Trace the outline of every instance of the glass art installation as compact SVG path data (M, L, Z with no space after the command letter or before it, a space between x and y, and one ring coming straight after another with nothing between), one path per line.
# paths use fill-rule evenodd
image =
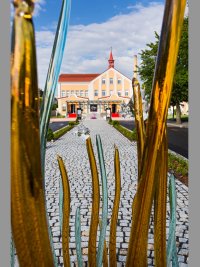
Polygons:
M15 248L20 267L33 266L58 266L53 246L52 235L48 221L45 199L45 159L46 141L51 109L62 61L67 35L71 5L71 0L63 0L53 48L49 66L41 109L39 107L36 53L34 31L32 16L34 8L34 1L28 0L14 0L15 12L12 37L11 66L11 184L11 219L12 229L11 252L11 266L14 266ZM135 77L132 82L134 99L135 118L137 134L138 177L137 192L133 198L131 231L126 262L126 267L133 266L142 267L147 266L147 253L149 222L153 205L154 211L154 246L155 266L159 267L172 266L178 266L175 232L176 222L176 201L175 180L173 174L169 177L168 185L167 153L168 149L167 142L166 121L177 57L186 2L185 0L166 0L158 53L154 76L149 113L146 123L144 123L140 85ZM90 167L92 186L92 203L89 234L88 251L88 266L117 266L116 247L116 232L121 190L120 155L117 146L114 147L115 192L110 227L108 247L106 241L106 233L108 217L108 194L107 175L102 142L100 135L96 135L96 143L100 173L100 180L91 137L86 138L86 145ZM59 154L57 158L61 176L59 186L59 207L60 229L62 234L63 266L71 266L70 260L69 243L70 229L69 225L70 217L70 185L66 167L62 158ZM79 267L83 266L83 258L81 250L81 207L77 207L74 225L77 261ZM168 239L166 243L166 212L167 192L169 192L170 206L170 222ZM100 217L100 207L102 207L102 213ZM99 230L99 239L96 238Z

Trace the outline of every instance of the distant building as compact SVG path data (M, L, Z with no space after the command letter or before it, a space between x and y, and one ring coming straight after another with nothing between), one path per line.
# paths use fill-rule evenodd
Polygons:
M180 103L181 111L182 115L189 115L189 106L188 102L182 102Z
M77 112L77 108L81 108L83 113L87 114L90 113L97 113L102 114L106 112L106 108L110 108L113 116L117 116L121 110L121 105L125 103L126 104L129 102L133 94L132 86L132 82L130 79L114 68L114 61L112 51L111 52L108 61L109 65L107 70L102 73L94 74L62 74L59 76L58 87L58 112L62 115L70 117L75 117Z
M189 115L189 106L188 102L182 102L180 103L181 115ZM170 106L168 110L168 115L172 115L173 113L173 107L175 112L176 110L176 106L172 107L174 106Z

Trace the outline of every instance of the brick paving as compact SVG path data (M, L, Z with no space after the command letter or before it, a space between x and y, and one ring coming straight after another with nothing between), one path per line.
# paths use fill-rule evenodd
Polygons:
M87 266L88 254L88 241L91 212L92 205L91 200L92 189L91 188L91 176L88 157L87 154L85 138L76 135L77 127L63 136L58 140L52 144L47 144L46 159L46 182L46 192L47 208L50 225L52 229L55 251L58 259L59 266L63 266L62 241L60 233L59 212L59 185L60 173L57 161L57 155L60 155L63 159L68 172L71 194L70 235L70 257L72 266L76 266L77 262L75 244L75 218L76 208L80 205L82 238L82 250L84 266ZM113 202L115 192L114 187L114 144L118 146L121 163L121 198L118 218L116 252L117 256L118 266L125 266L131 223L131 205L136 192L137 178L137 151L135 142L132 143L111 126L104 120L84 120L83 124L90 129L90 133L96 158L97 160L97 153L95 141L95 135L100 134L103 146L108 180L108 194L109 198L108 205L108 221L106 241L108 246L110 221L112 212ZM188 230L188 188L177 180L176 182L177 198L177 216L176 239L178 255L180 266L188 266L188 243L189 239ZM154 252L153 217L151 217L150 224L148 246L148 266L154 266ZM168 205L167 233L168 235L169 217L169 202Z

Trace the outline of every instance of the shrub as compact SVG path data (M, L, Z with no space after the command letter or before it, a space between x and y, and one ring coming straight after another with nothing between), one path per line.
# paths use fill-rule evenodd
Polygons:
M185 160L179 157L178 156L171 153L168 153L168 166L169 170L173 170L174 172L178 174L182 174L183 176L187 176L188 174L188 162Z
M49 128L47 134L47 141L50 141L54 139L54 135L52 130Z
M136 129L135 129L132 131L129 130L119 124L119 121L112 121L112 123L113 127L119 131L121 133L127 138L131 141L137 141L137 136Z
M47 135L47 141L56 140L63 135L69 131L73 128L75 128L73 127L79 123L73 122L69 122L69 125L65 127L64 127L57 131L53 133L53 132L49 127Z
M58 109L58 105L55 103L53 104L52 105L52 110L56 110L57 107Z
M53 118L65 118L65 116L60 114L61 113L57 113L57 116L50 116Z
M133 140L137 140L137 133L135 128L132 132L132 136Z
M119 121L113 121L112 124L114 126L118 126L119 125Z
M54 133L54 139L57 139L66 133L74 127L73 125L69 125L61 129Z

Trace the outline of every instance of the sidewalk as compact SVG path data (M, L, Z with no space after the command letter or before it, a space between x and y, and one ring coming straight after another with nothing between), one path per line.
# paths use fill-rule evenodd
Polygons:
M50 118L50 122L58 122L71 121L76 121L76 118L70 118L64 117L66 118Z
M188 122L182 122L181 124L177 124L176 121L172 122L174 121L167 120L167 125L170 126L182 128L188 128Z

